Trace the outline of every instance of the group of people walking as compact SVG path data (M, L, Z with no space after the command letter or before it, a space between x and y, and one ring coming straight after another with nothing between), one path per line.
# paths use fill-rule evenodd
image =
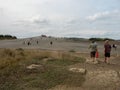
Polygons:
M112 46L110 45L109 40L106 40L104 44L104 55L105 59L104 60L105 63L109 63L109 60ZM91 49L90 54L91 59L92 57L93 63L96 59L97 56L98 58L98 47L96 46L98 46L96 42L94 41L93 40L89 47ZM114 47L116 51L117 46L114 44L113 45L113 49Z

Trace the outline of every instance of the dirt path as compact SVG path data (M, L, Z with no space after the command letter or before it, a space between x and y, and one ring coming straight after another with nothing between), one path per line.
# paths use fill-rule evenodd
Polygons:
M82 68L86 69L87 72L85 76L86 80L82 86L80 87L69 87L65 85L59 85L49 90L120 90L120 60L119 62L120 56L117 57L112 57L111 60L111 64L107 64L103 62L103 59L105 58L99 58L99 63L96 64L92 62L90 63L86 62L83 64L76 64L69 67L70 68L78 68L78 69Z

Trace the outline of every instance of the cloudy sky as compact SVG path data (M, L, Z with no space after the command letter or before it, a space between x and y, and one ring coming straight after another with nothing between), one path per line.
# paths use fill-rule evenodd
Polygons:
M21 38L37 36L41 36L39 35L44 34L51 36L64 37L78 37L82 38L99 37L105 38L106 37L116 39L120 39L120 0L0 0L0 34L7 34L14 35Z

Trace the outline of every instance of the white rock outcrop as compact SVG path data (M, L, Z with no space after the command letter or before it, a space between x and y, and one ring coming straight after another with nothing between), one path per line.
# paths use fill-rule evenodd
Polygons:
M75 72L79 73L84 74L86 73L86 69L82 68L69 68L69 71Z

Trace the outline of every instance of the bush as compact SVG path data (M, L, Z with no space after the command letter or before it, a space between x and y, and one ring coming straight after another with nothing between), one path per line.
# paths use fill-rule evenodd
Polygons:
M15 57L15 52L9 49L4 49L2 54L4 57L7 56L11 57Z
M17 39L17 37L16 36L6 35L0 35L0 38L1 40L6 39Z
M114 41L114 39L106 38L91 38L88 40L93 41L102 41L109 40Z

